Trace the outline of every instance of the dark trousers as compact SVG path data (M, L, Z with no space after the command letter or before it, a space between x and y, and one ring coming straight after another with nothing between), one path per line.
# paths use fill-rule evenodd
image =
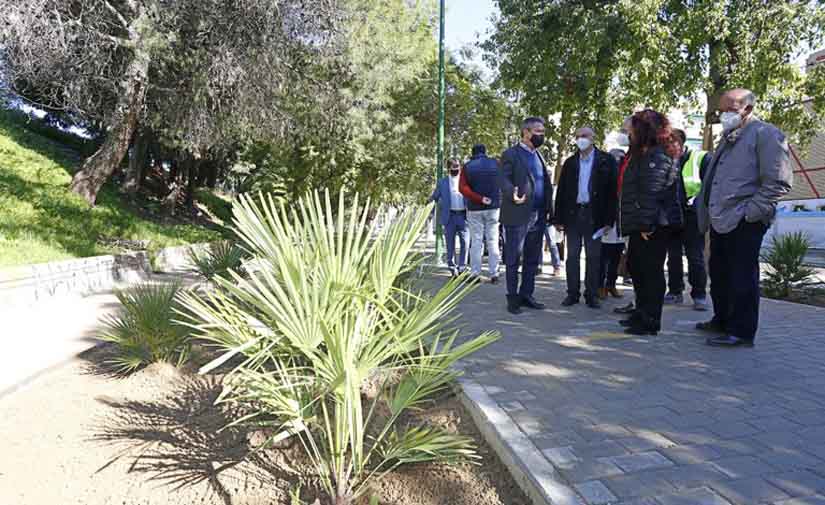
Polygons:
M670 234L668 230L660 229L647 240L643 239L640 233L634 233L630 235L630 254L629 259L632 264L632 271L634 287L636 298L636 312L635 317L640 325L646 329L656 331L661 330L661 317L666 286L664 268Z
M675 294L681 294L685 288L684 281L684 271L682 257L683 251L688 261L688 277L691 287L691 298L705 298L707 289L707 274L705 269L704 252L705 243L703 234L699 231L696 212L689 208L685 213L685 228L678 233L674 233L668 246L668 292Z
M450 268L458 267L459 270L463 270L466 264L467 254L467 245L469 232L466 223L466 211L450 211L449 221L445 227L445 231L447 264ZM455 241L457 237L459 240L459 254L457 258L455 252Z
M585 287L584 294L586 299L592 299L596 297L598 288L600 287L601 251L601 239L593 240L594 227L591 208L587 206L578 206L575 222L565 228L567 247L566 272L567 282L567 295L578 299L581 293L580 264L580 258L582 247L584 246L586 259L585 266Z
M754 340L758 325L760 296L759 281L760 277L759 264L759 255L762 241L767 228L763 223L748 223L743 219L736 228L729 233L721 234L711 229L709 266L711 282L711 295L714 307L714 319L724 327L729 334L744 339Z
M543 240L543 232L545 225L544 211L539 211L536 222L532 226L528 224L516 226L503 226L504 232L504 261L506 270L507 295L519 295L528 297L533 295L535 286L535 277L542 258ZM519 285L519 268L521 264L521 282Z
M618 267L622 252L624 251L625 245L622 243L611 244L613 243L603 243L601 255L600 286L606 288L614 288L618 277Z

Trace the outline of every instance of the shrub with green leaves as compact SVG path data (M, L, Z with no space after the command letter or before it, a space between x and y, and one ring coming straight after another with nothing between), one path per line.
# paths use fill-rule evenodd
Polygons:
M189 336L191 331L188 326L178 321L180 307L176 297L183 291L179 283L145 283L115 293L122 306L116 314L104 316L104 332L99 336L102 340L116 344L117 348L116 357L109 362L121 373L130 373L142 366L157 362L167 362L181 365L188 357L190 346Z
M772 246L761 259L769 266L763 285L765 292L768 296L779 298L789 298L793 289L802 289L811 285L815 270L803 264L805 257L810 247L810 240L804 232L796 232L772 237Z
M314 194L287 208L270 198L241 197L235 209L236 232L258 266L245 278L231 271L228 278L216 277L214 290L180 296L200 336L221 345L227 352L201 370L204 374L239 354L246 359L229 374L219 401L241 405L247 413L232 424L250 423L274 430L269 443L297 436L326 493L336 505L348 505L367 491L369 483L402 464L430 461L452 461L475 457L472 440L432 426L416 426L408 414L448 391L458 374L451 365L499 338L492 331L457 344L455 307L474 287L454 279L433 294L416 293L411 286L409 274L419 259L413 247L423 231L430 207L416 207L405 210L388 226L380 228L368 220L369 208L355 197L348 206L342 193L336 206L327 195Z
M243 262L246 256L242 248L230 241L222 241L210 244L207 248L199 250L194 248L190 250L189 259L197 272L207 280L211 280L218 275L226 277L230 270L243 275Z

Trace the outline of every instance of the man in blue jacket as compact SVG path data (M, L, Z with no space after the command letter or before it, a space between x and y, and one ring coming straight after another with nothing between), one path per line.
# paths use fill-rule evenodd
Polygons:
M480 277L482 266L483 246L485 238L487 242L490 282L494 284L498 282L499 243L499 217L501 197L498 185L499 167L497 161L486 156L486 147L482 144L473 145L471 161L467 162L461 174L459 187L467 202L468 208L468 225L471 237L470 244L470 265L471 275L475 278Z
M446 243L447 264L453 276L463 273L466 265L468 232L466 224L466 200L459 190L459 180L460 164L455 158L448 161L449 175L439 180L433 193L429 199L437 203L437 218L444 228ZM458 258L455 258L455 238L459 238L460 246Z
M538 149L544 142L545 125L540 117L529 117L522 122L521 141L504 152L501 157L502 167L499 178L502 199L501 203L500 218L505 237L504 258L506 267L507 309L510 313L519 314L522 307L542 310L545 306L534 298L535 279L542 256L544 229L553 216L553 194L552 181ZM521 282L519 282L519 268L521 264Z

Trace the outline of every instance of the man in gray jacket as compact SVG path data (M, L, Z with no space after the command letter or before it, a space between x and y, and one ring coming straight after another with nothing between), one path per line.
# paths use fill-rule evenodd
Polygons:
M776 127L760 120L753 114L755 98L751 90L735 89L724 93L719 102L720 119L723 127L723 137L711 161L702 183L702 189L697 198L697 214L700 232L710 231L710 250L709 269L714 315L710 321L697 324L698 329L722 334L707 340L708 345L726 347L753 346L758 324L759 300L759 256L762 240L765 233L774 220L777 201L791 190L792 170L789 159L789 148L784 134Z

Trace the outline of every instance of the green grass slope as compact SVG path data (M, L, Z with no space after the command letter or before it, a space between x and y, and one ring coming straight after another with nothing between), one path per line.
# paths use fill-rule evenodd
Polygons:
M122 200L114 189L107 186L99 194L97 207L89 208L82 199L67 189L72 176L82 161L75 148L55 140L59 135L45 136L35 128L27 128L25 116L19 113L0 109L0 267L92 256L118 252L106 245L113 239L146 240L152 250L164 247L218 239L219 235L216 231L190 224L163 224L143 219Z

